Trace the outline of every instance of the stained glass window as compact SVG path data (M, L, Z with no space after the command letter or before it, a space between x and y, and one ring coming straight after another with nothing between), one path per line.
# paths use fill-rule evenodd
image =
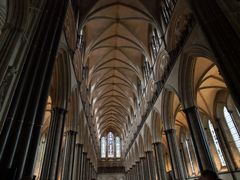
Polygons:
M228 127L230 131L232 136L237 148L238 148L239 153L240 151L240 137L235 124L234 125L234 121L231 114L230 114L225 106L224 106L223 110L225 119Z
M112 132L109 132L108 135L108 156L109 158L113 158L114 156L114 137Z
M116 157L119 158L121 157L121 151L120 138L118 137L117 136L115 140L116 146Z
M102 137L101 140L101 158L106 158L106 137Z
M216 150L220 160L222 166L226 166L226 163L224 159L222 151L220 147L219 142L216 135L214 128L210 120L208 120L208 123L211 134L215 145Z

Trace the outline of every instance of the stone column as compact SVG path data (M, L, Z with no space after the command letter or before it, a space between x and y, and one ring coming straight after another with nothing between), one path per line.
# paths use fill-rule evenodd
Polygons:
M204 130L201 120L199 112L197 107L193 106L184 110L184 111L186 115L188 124L191 134L193 142L195 148L198 161L200 170L201 172L204 170L210 170L216 172L217 172L215 166L210 150Z
M92 178L92 164L90 160L89 167L89 178L87 179L91 180Z
M145 168L145 157L140 157L140 167L142 174L142 180L148 180L146 179Z
M77 143L75 147L74 165L73 172L73 180L80 180L82 168L82 157L83 145L79 143Z
M128 170L125 174L126 178L126 180L129 180L129 172Z
M134 165L133 164L132 169L133 180L137 180L136 175L136 166Z
M136 180L140 180L139 177L139 173L137 165L137 162L135 165L135 178Z
M181 160L180 153L177 141L176 134L175 130L174 129L170 129L165 131L167 139L169 149L170 153L172 167L175 179L184 180L185 180L184 172L183 167L182 161Z
M161 179L162 180L167 180L167 176L166 172L165 161L163 153L162 146L161 142L157 142L155 143L154 144L155 157L156 163L157 175L159 180Z
M29 42L28 52L24 56L24 64L21 70L21 73L11 100L9 107L6 111L6 119L3 120L4 126L0 136L0 177L8 179L20 179L25 177L32 176L33 168L33 163L35 158L40 132L40 126L41 126L49 89L54 64L62 29L67 7L68 7L68 0L64 0L60 1L56 0L46 1L43 11L35 32L33 40Z
M230 167L229 167L232 171L236 169L234 168L238 166L237 165L235 161L234 160L233 154L231 152L231 148L228 143L228 141L226 135L223 131L224 128L223 127L221 123L220 124L220 119L216 118L216 122L217 122L219 128L215 130L217 135L219 138L221 145L222 143L223 150L226 154L226 158L229 160L227 160Z
M213 51L216 58L216 62L223 77L230 91L237 108L240 110L240 98L239 94L240 90L240 86L237 85L240 84L240 70L239 72L240 66L240 53L239 46L240 42L239 29L233 26L237 23L239 24L239 18L236 16L232 16L233 18L231 19L224 14L228 13L225 9L221 9L219 5L225 6L223 7L227 9L229 7L218 1L213 1L203 0L199 1L193 0L189 0L191 6L195 15L195 16L199 23ZM237 3L231 6L239 6L238 2L231 1L231 3Z
M131 167L128 172L128 174L129 180L131 180L132 176L131 175Z
M216 134L219 141L220 147L222 147L223 155L224 153L224 158L226 161L227 166L229 170L231 173L233 180L237 180L237 178L234 173L235 169L235 167L231 156L231 152L230 154L231 150L228 147L228 145L226 141L224 140L226 140L222 134L221 129L220 131L217 127L217 129L215 129Z
M136 162L137 173L138 179L138 180L142 180L143 173L141 171L140 165L140 161Z
M136 178L135 165L133 165L132 170L132 179L134 180L138 180Z
M76 136L77 132L70 130L66 132L65 147L66 147L65 150L63 166L63 172L62 179L65 180L72 180L73 176L73 172L74 154L76 140Z
M42 170L40 178L42 180L48 179L51 180L55 179L57 175L57 171L59 164L59 160L62 143L63 133L64 127L65 115L67 111L63 109L59 108L54 108L53 111L53 117L50 123L50 126L47 138L46 149L44 156L44 158Z
M86 166L85 175L85 179L88 180L89 178L89 170L90 160L88 157L86 160Z
M147 167L149 180L155 180L156 178L154 163L153 156L153 152L151 151L147 151L146 153Z
M85 174L86 170L86 165L87 157L87 153L85 152L83 152L83 157L82 161L83 159L82 166L82 176L81 180L86 180L86 172Z
M129 179L132 179L132 172L130 167L129 172Z

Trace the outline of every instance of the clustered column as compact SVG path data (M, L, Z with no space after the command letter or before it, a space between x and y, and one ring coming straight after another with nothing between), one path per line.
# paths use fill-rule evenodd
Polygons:
M69 0L64 0L60 1L56 0L45 1L43 11L36 26L36 31L34 30L33 40L29 42L28 50L22 59L23 65L19 73L19 78L16 82L16 88L14 91L8 108L4 110L7 117L1 120L4 122L0 138L0 173L1 179L15 179L32 178L33 174L34 161L37 149L43 117L52 75L56 54L63 27L63 25ZM20 2L23 6L27 3ZM5 65L8 64L6 61ZM4 48L0 50L1 52Z
M162 144L160 142L156 142L155 144L154 142L155 159L158 179L161 180L159 179L163 180L167 180L166 168L165 167L165 162L162 149Z
M168 145L169 148L173 171L175 179L177 179L184 180L185 178L183 166L181 158L180 153L178 146L176 135L176 133L175 129L170 129L165 131L167 139Z
M147 172L148 176L148 179L150 180L154 180L156 179L155 170L153 156L153 152L151 151L147 151L146 154L147 168L148 174Z
M64 129L65 115L67 111L65 109L59 108L53 108L53 116L50 122L50 126L47 138L46 149L45 153L44 158L41 175L41 180L50 179L48 180L55 179L55 178L57 174L57 170L59 166L59 160L60 152L62 144L63 133Z
M63 174L62 179L65 180L71 180L73 176L73 171L74 155L76 140L76 136L77 132L70 130L66 132L66 137L65 148L64 157L63 170Z
M153 143L154 148L155 162L153 156L153 152L149 151L145 152L145 157L140 157L140 162L136 161L134 165L130 168L126 174L128 179L145 180L154 180L156 179L167 180L167 176L166 169L164 154L162 148L162 143L160 142ZM196 151L198 162L201 172L205 170L209 170L215 172L216 170L213 159L211 155L210 150L201 121L198 109L196 107L192 107L184 110L187 118L190 131L192 136L194 147ZM183 165L184 160L182 159L183 155L180 154L179 143L177 142L176 131L175 129L169 129L165 130L168 146L170 154L171 163L173 174L175 179L184 180L186 177L186 169L184 169L184 163ZM226 155L228 159L232 164L231 157Z
M194 107L186 108L184 111L186 115L188 123L189 128L192 136L193 142L198 160L199 167L201 171L206 170L216 171L216 170L210 150L206 137L203 126L201 120L199 112L197 107L193 106Z
M79 143L77 143L75 147L75 154L74 161L73 176L73 180L80 180L81 178L82 170L82 166L83 150L83 145Z

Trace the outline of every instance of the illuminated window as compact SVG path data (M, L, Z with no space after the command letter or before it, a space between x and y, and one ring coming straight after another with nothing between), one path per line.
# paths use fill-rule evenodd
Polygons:
M109 132L108 135L108 156L109 158L113 158L114 156L114 137L112 132Z
M193 174L195 174L195 170L193 164L192 158L190 152L189 145L187 140L185 140L186 147L188 156L190 163L191 169Z
M116 146L116 157L119 158L121 157L121 151L120 138L118 137L117 136L115 140Z
M215 145L216 150L220 160L222 166L226 166L226 163L224 159L223 154L220 147L219 142L216 135L214 128L210 120L208 120L208 123L211 134Z
M238 148L239 153L240 151L240 137L235 124L234 125L234 121L231 114L230 114L225 106L224 106L223 110L225 119L228 127L230 131L232 136L237 148Z
M106 158L106 139L107 138L103 137L101 139L101 158Z
M240 116L240 113L237 108L236 109L238 116Z

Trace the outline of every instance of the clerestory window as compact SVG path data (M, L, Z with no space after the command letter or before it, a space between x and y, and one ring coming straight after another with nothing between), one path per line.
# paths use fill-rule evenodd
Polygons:
M226 162L225 162L223 154L219 144L219 142L214 129L213 125L210 120L208 120L209 130L210 128L211 135L213 139L214 144L219 158L222 166L226 166Z
M237 128L234 122L234 120L232 116L229 112L227 108L224 105L223 111L225 120L232 136L235 144L239 152L240 152L240 138L239 134L237 130Z

